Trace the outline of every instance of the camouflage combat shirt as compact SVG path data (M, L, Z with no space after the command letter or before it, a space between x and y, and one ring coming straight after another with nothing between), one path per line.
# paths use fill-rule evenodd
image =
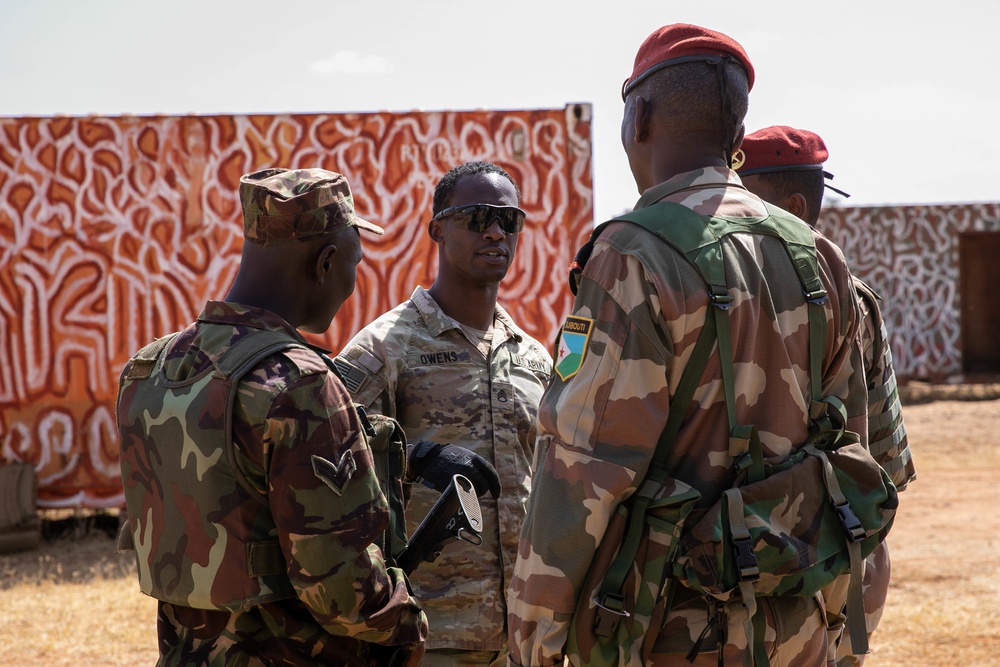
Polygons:
M464 446L493 463L501 479L502 493L497 501L487 494L480 498L484 522L483 545L475 546L459 540L449 545L435 562L421 564L410 577L416 595L426 610L430 625L427 647L501 652L506 646L506 591L516 557L519 533L530 485L530 466L536 431L535 421L537 406L551 371L551 357L542 346L518 327L502 307L497 305L491 352L487 360L455 320L445 315L426 290L417 286L410 299L368 325L345 348L335 361L356 401L371 411L393 417L401 423L410 444L422 440ZM414 485L406 513L410 535L440 494L422 485Z
M639 225L623 222L610 224L600 236L583 273L575 303L563 330L587 336L581 359L563 358L563 345L555 360L556 372L540 403L532 489L511 590L509 621L512 665L560 665L571 619L590 564L615 508L636 490L645 473L667 419L669 404L706 319L710 301L704 280L682 255ZM737 424L756 424L766 457L784 457L807 438L810 402L807 303L783 244L775 238L733 233L721 240L729 288ZM824 395L838 396L847 404L848 428L867 440L866 396L858 337L859 313L851 276L839 248L815 232L820 273L830 298L826 301L827 330L822 371ZM711 505L731 483L728 424L719 357L713 353L667 460L668 474L695 487L702 495L699 507ZM736 173L726 168L705 168L678 175L644 193L636 209L664 200L680 203L707 217L762 218L767 214L761 201L744 189ZM762 598L768 625L764 643L779 664L824 664L828 651L824 611L813 598ZM687 664L684 655L707 624L706 606L673 607L654 650L670 664ZM731 614L725 664L740 664L740 650L747 645L741 615ZM694 664L717 664L714 651L700 654Z
M294 348L268 356L242 377L231 418L236 463L254 490L266 499L266 504L253 499L232 507L235 494L219 496L192 479L190 488L176 489L162 501L182 504L193 513L184 526L165 526L164 531L181 530L171 539L194 539L199 535L215 535L219 524L235 514L250 523L271 522L271 534L278 539L295 597L269 602L238 612L192 608L160 601L158 605L159 665L368 665L389 650L373 644L404 645L419 653L427 630L427 620L400 570L386 567L380 550L373 543L388 523L388 506L375 478L371 456L348 392L315 350ZM180 381L200 375L241 337L256 329L282 330L305 346L306 342L284 320L267 311L224 302L209 302L196 322L180 333L165 353L164 372L170 380ZM147 443L151 457L167 461L173 452L188 461L172 441ZM317 457L339 470L334 485L313 471ZM142 471L123 471L123 484L141 483ZM245 567L245 561L227 567Z

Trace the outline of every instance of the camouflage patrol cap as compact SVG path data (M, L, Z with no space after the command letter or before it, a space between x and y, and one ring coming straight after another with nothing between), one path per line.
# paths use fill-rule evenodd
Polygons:
M711 63L718 63L724 58L731 58L741 65L747 74L748 91L752 89L754 81L754 69L743 47L732 38L722 33L694 25L678 23L661 27L646 38L636 54L633 71L629 78L623 84L622 94L623 100L631 89L647 77L663 68L688 62L704 61Z
M787 171L799 171L818 170L822 172L826 180L832 180L834 176L823 168L829 154L823 139L817 134L810 131L780 125L763 128L745 136L741 147L733 156L733 167L740 176ZM827 183L826 187L846 197L851 196Z
M339 173L322 169L296 169L270 168L241 176L239 192L242 206L245 239L264 245L286 242L306 237L333 232L348 226L353 226L383 235L384 229L357 216L354 207L352 193L346 177Z

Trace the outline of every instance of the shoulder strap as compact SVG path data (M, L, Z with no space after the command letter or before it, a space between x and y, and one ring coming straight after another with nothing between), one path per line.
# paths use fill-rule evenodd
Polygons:
M262 504L267 504L267 498L253 487L242 473L237 464L232 437L232 429L233 409L238 391L239 380L258 363L266 357L279 351L295 347L309 348L285 331L260 329L251 332L242 337L216 360L216 377L229 383L224 426L226 455L232 471L240 484L248 494Z
M727 311L730 303L720 240L723 236L734 233L748 233L776 237L782 241L798 276L805 297L809 305L810 349L810 384L814 404L822 401L822 359L825 346L826 320L823 306L828 296L821 279L812 230L807 224L777 208L765 204L768 216L761 218L734 218L702 216L685 206L671 202L661 202L632 212L615 219L635 223L655 234L682 254L699 273L708 285L710 301L716 306L715 314L721 357L731 360L731 344L729 335ZM721 364L727 389L727 407L731 430L736 428L731 377L732 362ZM591 237L592 244L603 229L603 224Z
M246 334L227 350L220 357L215 363L217 375L224 379L232 379L237 380L261 360L273 353L289 348L296 347L309 348L286 332L279 330L258 329Z
M624 598L621 594L622 587L635 558L641 539L646 509L659 492L667 476L665 462L670 443L675 439L702 375L716 340L716 320L708 317L702 329L668 409L668 419L660 435L645 477L634 495L621 547L605 574L597 594L598 608L596 633L610 637L624 613ZM592 250L594 242L607 223L596 229L587 245L581 249L585 256L578 254L570 273L571 287L575 293L575 274L581 273ZM659 223L661 212L654 216L646 208L616 219L632 222L649 229ZM665 241L677 247L669 236L658 234ZM695 216L702 223L700 216Z
M586 244L580 248L569 270L570 290L576 295L579 278L591 254L597 239L607 225L617 221L633 222L655 234L687 258L708 284L711 298L724 300L729 296L719 240L725 235L739 232L773 236L782 240L800 281L804 295L809 304L810 346L810 378L813 403L822 400L821 375L826 323L823 309L827 296L820 274L812 230L807 224L778 208L765 204L768 216L761 218L733 218L702 216L683 205L664 201L620 216L597 227Z

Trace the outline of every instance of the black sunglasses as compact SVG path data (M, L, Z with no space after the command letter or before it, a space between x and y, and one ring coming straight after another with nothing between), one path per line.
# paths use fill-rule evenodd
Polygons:
M502 231L506 234L512 234L520 232L523 228L526 215L525 211L513 206L500 206L488 204L470 204L466 205L455 206L444 209L434 216L432 220L439 220L450 216L454 223L461 227L477 233L481 233L491 226L494 220L498 220Z

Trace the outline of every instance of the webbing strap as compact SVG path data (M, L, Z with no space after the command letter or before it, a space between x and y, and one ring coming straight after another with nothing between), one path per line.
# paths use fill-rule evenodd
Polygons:
M621 547L606 573L597 594L598 611L595 632L603 636L611 636L618 622L624 614L624 598L621 594L622 586L634 560L641 538L646 508L659 491L666 474L664 464L670 445L676 436L703 372L715 340L715 321L709 316L695 345L670 404L667 422L658 440L646 477L635 496Z
M810 444L805 446L804 450L821 461L823 469L825 485L830 499L838 513L845 531L845 537L848 549L850 568L847 601L847 618L846 623L854 653L858 655L869 653L863 601L863 560L861 554L861 542L866 536L863 526L858 518L854 513L842 491L826 452Z
M730 218L703 216L680 204L662 201L648 207L630 212L598 227L591 236L591 241L595 240L605 226L611 222L628 221L639 225L656 234L687 257L709 284L726 284L721 249L718 242L723 236L733 233L746 233L775 237L782 240L807 298L822 303L826 295L821 278L812 228L778 208L766 204L768 216L764 218Z
M872 403L878 401L889 399L897 390L897 383L895 374L892 374L881 386L869 390L869 402Z
M744 506L741 491L737 488L730 488L724 492L726 504L728 523L732 539L737 569L737 580L742 602L747 611L747 616L743 624L749 650L743 654L743 662L746 667L754 667L754 640L755 634L754 621L757 614L757 604L753 582L759 578L759 571L751 540L751 535L745 523Z
M248 575L252 578L286 573L287 566L278 539L271 540L251 541L246 544L247 553Z
M294 346L306 347L299 341L287 332L280 330L258 329L243 336L226 351L215 363L217 372L222 378L226 379L242 370L245 365L251 362L256 362L271 353L286 348Z
M880 464L890 478L894 478L896 473L905 467L910 463L912 456L908 448L902 451L899 456L888 461Z
M736 427L736 407L734 373L731 336L728 313L729 301L719 301L718 291L726 291L725 298L729 300L728 291L724 286L711 285L713 300L713 312L716 325L720 360L726 404L729 431L732 435Z
M864 564L861 555L861 541L848 542L848 549L850 564L850 574L847 601L847 617L846 624L851 639L852 651L855 655L863 655L869 653L869 648L863 600L863 571Z
M823 304L810 301L808 305L809 337L810 379L812 401L817 402L822 399L822 368L823 352L825 344L826 321Z

